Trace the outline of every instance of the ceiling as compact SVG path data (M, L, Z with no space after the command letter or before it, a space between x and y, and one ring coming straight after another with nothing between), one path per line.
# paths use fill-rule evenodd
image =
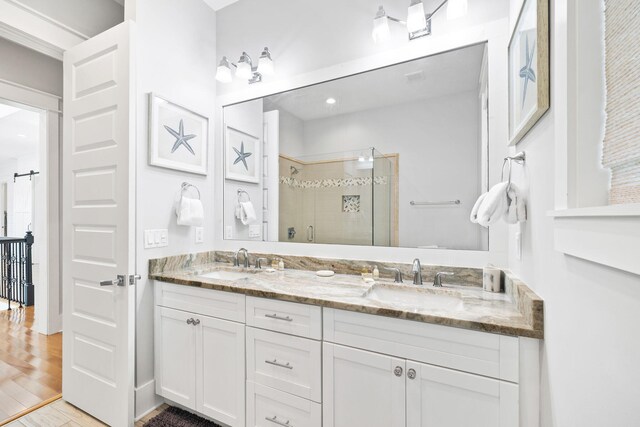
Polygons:
M217 11L225 7L238 1L239 0L204 0L206 4L216 11ZM119 0L114 0L117 1Z
M31 155L36 156L38 152L40 117L39 113L10 106L0 103L0 163L9 160Z
M485 43L468 47L392 66L369 72L274 95L265 99L265 110L282 109L304 121L317 119L360 111L385 107L431 98L466 92L478 89L480 75L485 47ZM337 102L332 105L326 103L327 98L334 98Z

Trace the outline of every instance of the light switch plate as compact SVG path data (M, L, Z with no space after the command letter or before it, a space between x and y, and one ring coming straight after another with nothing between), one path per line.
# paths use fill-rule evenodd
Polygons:
M226 226L225 229L225 239L232 239L233 237L233 231L232 226Z
M261 235L261 229L262 229L261 225L257 224L259 225L250 225L249 230L249 238L259 238Z
M198 243L203 243L204 241L204 228L202 227L196 227L195 230L195 242Z
M168 229L148 229L144 231L144 248L148 249L168 246Z

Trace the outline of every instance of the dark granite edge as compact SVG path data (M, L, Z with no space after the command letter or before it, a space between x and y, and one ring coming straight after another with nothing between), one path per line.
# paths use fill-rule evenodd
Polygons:
M218 283L206 282L196 279L178 278L166 273L149 274L149 279L186 286L230 292L250 296L274 299L292 302L301 303L300 299L303 298L306 304L388 317L422 322L477 331L513 336L519 336L539 339L543 339L543 330L534 328L524 328L488 322L476 321L440 316L422 314L396 309L326 300L307 296L303 297L274 291L260 290L245 288L237 285L233 286ZM375 310L375 314L370 311Z

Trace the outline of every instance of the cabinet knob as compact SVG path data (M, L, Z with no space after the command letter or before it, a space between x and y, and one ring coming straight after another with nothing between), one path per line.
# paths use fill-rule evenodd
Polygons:
M193 319L192 323L195 327L196 326L200 324L200 320L198 319Z
M407 375L409 379L415 379L416 377L416 371L414 369L410 369L407 371Z
M395 376L399 377L401 376L403 372L403 368L400 366L396 366L394 370L394 372Z
M186 323L189 324L193 324L194 320L193 318L190 318L186 320Z

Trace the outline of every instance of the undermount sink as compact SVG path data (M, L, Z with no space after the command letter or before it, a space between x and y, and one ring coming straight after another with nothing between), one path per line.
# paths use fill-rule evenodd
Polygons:
M422 288L403 286L392 286L376 284L363 296L370 300L398 305L407 308L437 310L445 310L450 311L463 309L463 303L461 298L441 293L430 291Z
M200 274L199 277L203 278L233 281L249 278L249 273L245 272L241 272L222 270L217 270L208 273Z

